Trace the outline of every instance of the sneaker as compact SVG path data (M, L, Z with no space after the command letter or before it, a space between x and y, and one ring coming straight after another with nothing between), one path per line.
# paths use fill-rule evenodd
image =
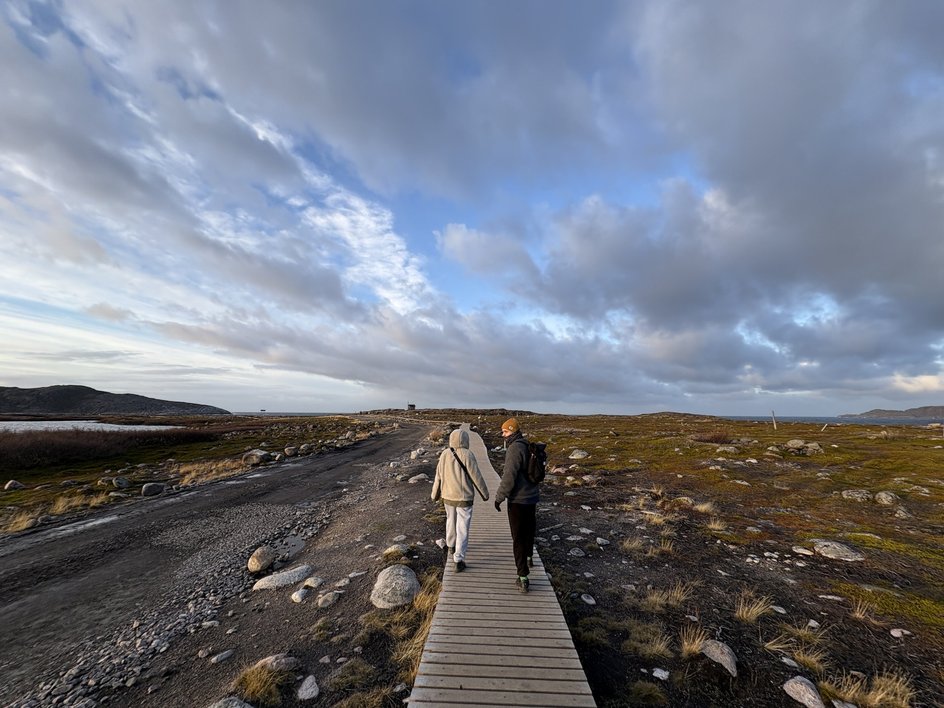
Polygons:
M466 563L461 560L455 563L455 571L458 572L462 572L466 567Z
M529 581L528 577L522 578L519 577L516 582L516 585L519 592L524 593L529 593Z

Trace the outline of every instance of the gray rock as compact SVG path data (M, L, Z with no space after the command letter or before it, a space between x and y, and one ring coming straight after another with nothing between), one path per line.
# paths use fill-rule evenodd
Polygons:
M321 586L325 582L322 578L315 576L311 576L306 578L303 584L303 587L308 588L315 589Z
M320 693L320 689L317 683L315 676L309 674L305 679L299 688L297 694L298 699L304 701L316 699Z
M574 547L569 551L569 555L576 557L583 557L587 555L582 549Z
M275 573L259 580L254 585L252 589L256 590L277 589L289 585L301 582L309 576L311 568L307 565L302 565L291 569Z
M584 459L589 457L589 453L581 449L574 449L569 456L569 459Z
M709 639L704 642L701 653L711 660L723 666L733 677L737 678L736 656L731 648L725 643L718 641Z
M324 609L330 607L341 597L342 593L338 591L330 591L319 596L317 600L317 605L320 609Z
M248 561L247 565L249 572L256 573L261 572L267 569L273 564L277 557L277 552L270 545L262 545L254 551Z
M842 491L841 496L845 499L860 502L872 501L872 493L867 490L861 489L850 489Z
M311 589L307 588L302 588L295 591L291 596L292 601L296 603L301 603L305 601L311 593Z
M300 661L296 658L284 653L267 656L254 664L253 668L263 668L275 671L292 671L300 665Z
M737 447L728 445L723 446L719 446L714 453L719 454L738 454L739 451Z
M814 551L801 546L793 546L792 551L800 555L810 556L814 555Z
M800 450L806 446L806 442L800 439L793 439L786 442L785 447L789 450Z
M420 589L420 584L413 570L403 565L394 565L385 569L379 573L370 597L372 604L381 609L389 609L405 605L411 602Z
M425 473L421 473L409 478L408 483L413 484L417 483L421 481L429 481L429 477Z
M896 518L906 519L913 518L913 515L909 512L907 510L904 506L899 506L896 510L894 514Z
M210 705L209 708L253 708L252 705L243 701L237 697L233 696L228 696Z
M159 495L165 491L165 485L161 483L147 483L142 486L141 492L142 496L154 496Z
M897 503L900 499L895 493L888 491L881 491L876 493L874 499L876 503L885 506L891 506Z
M4 488L5 491L19 490L27 488L26 486L16 480L10 479L6 484Z
M855 561L861 561L865 559L864 555L843 544L833 541L819 541L814 546L815 552L823 556L828 558L852 562Z
M284 449L284 457L295 457L298 453L298 448L293 446L289 446Z
M219 653L210 658L210 663L215 664L221 663L231 658L235 652L232 648Z
M596 605L596 600L590 595L585 593L581 595L582 601L591 606Z
M273 459L273 455L268 451L260 449L255 449L244 453L241 459L244 464L255 465L262 464L270 461Z
M113 486L119 489L126 489L131 486L131 482L125 477L119 476L112 479Z
M795 676L783 684L783 689L790 697L806 706L809 708L826 708L819 693L814 684L807 679L801 676Z

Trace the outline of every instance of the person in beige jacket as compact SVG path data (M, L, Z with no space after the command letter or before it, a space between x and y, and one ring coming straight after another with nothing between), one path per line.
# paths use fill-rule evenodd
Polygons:
M467 551L469 530L472 514L472 508L476 490L484 501L489 500L489 492L474 455L469 449L469 436L467 430L457 429L451 432L449 439L449 447L441 453L437 466L431 497L435 501L442 499L446 512L446 544L454 562L456 572L462 572L466 566L464 559Z

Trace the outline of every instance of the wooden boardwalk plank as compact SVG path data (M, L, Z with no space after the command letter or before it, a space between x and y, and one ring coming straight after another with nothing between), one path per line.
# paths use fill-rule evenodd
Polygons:
M516 572L506 514L480 502L473 511L466 571L457 574L451 561L446 564L442 587L412 693L408 699L409 706L576 706L596 706L554 591L546 575L539 554L535 553L529 593L521 595L515 586ZM470 432L470 444L493 497L501 480L489 463L484 444L478 435Z

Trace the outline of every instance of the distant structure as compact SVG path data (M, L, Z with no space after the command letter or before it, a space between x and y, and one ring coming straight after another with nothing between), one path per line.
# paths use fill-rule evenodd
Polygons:
M416 404L414 403L408 403L407 406L407 410L410 411L415 411L416 409Z

